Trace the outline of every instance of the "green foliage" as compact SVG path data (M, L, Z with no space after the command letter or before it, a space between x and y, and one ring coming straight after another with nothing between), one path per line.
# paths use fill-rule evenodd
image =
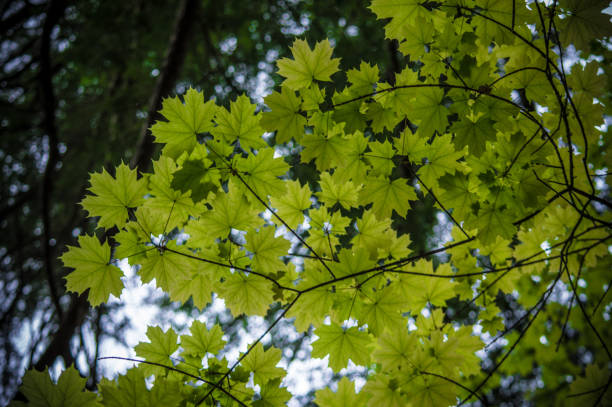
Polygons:
M330 41L318 42L312 50L304 40L295 40L292 59L282 58L276 63L284 80L280 90L264 99L272 111L260 113L246 96L239 96L226 110L191 88L182 101L169 99L161 112L167 120L153 126L157 143L165 144L152 172L139 179L122 164L114 176L93 174L91 193L82 203L103 229L118 227L113 257L108 243L86 235L62 257L66 265L75 269L67 278L67 288L80 294L88 289L93 306L120 292L113 260L126 257L145 282L154 280L174 300L204 306L213 292L222 297L233 315L266 315L273 304L282 308L265 333L283 318L293 318L298 332L315 326L311 357L328 359L333 372L341 372L350 362L368 368L365 386L357 394L347 378L340 380L337 391L317 390L315 402L321 405L439 406L484 399L502 375L528 375L535 360L540 366L540 378L546 385L525 396L536 398L553 388L554 405L576 400L603 401L610 385L607 312L612 218L605 184L595 182L594 172L606 170L606 150L594 148L605 136L601 111L606 98L593 99L596 83L600 82L594 60L584 69L564 69L562 54L570 43L588 53L582 36L587 28L570 17L579 8L588 14L603 4L581 8L569 1L549 5L479 1L433 2L374 0L370 8L381 18L391 18L385 28L387 37L398 41L401 52L412 58L390 82L380 80L378 66L365 63L347 72L348 85L344 90L317 87L335 77L340 61L332 57ZM283 405L291 395L282 385L281 349L265 348L260 337L232 364L219 356L224 346L221 329L194 322L188 335L150 326L148 340L135 348L144 361L116 382L102 382L97 402L113 406L128 381L144 393L176 385L182 405ZM424 199L431 199L452 228L451 237L434 250L411 255L410 242L421 237L402 234L397 222L408 222ZM297 170L282 153L288 147L300 149L300 165L309 164L317 175L308 186L295 179ZM503 321L503 310L511 300L524 312L518 321ZM497 346L489 367L482 371L477 352ZM604 29L587 31L595 42L612 27L606 19ZM24 380L24 394L33 380L39 380L41 373L29 372ZM276 131L276 146L269 145L263 130ZM152 390L143 388L144 376L154 375ZM592 364L580 355L588 348Z

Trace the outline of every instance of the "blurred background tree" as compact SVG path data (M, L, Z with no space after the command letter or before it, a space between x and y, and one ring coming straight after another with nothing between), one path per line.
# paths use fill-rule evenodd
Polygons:
M68 243L74 245L78 234L94 230L78 204L88 187L88 173L126 161L145 172L156 152L148 129L157 119L162 99L194 86L224 104L244 92L263 107L263 98L278 80L274 60L287 55L296 34L311 42L329 38L336 47L334 56L342 58L343 70L358 65L362 59L379 64L383 80L402 65L394 43L384 40L382 25L367 9L369 1L324 1L275 0L251 2L235 1L182 0L175 2L156 0L103 1L99 0L51 1L5 0L0 2L0 161L2 166L0 186L0 389L0 403L12 399L25 368L75 364L93 389L104 372L97 362L102 341L112 339L123 344L129 320L117 317L121 303L90 309L85 298L65 293L63 276L66 272L57 259ZM424 250L431 244L436 218L432 205L424 205L419 218L402 229L422 238L412 244L415 250ZM273 340L292 344L294 360L304 340L279 334ZM224 327L239 342L238 327L249 323L239 320L232 322L236 328ZM199 312L186 305L187 313ZM177 307L167 303L160 305L173 309Z

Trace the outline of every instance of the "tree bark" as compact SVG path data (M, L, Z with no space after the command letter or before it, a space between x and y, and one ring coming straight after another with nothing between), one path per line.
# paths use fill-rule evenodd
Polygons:
M166 54L164 63L154 91L150 99L148 112L146 121L142 128L135 153L131 162L131 166L137 168L142 172L148 169L155 149L154 140L152 135L149 129L160 116L158 112L162 107L162 99L171 94L180 73L185 57L189 35L196 18L196 13L198 4L198 0L182 0L178 9L174 27Z
M51 35L55 26L63 14L66 6L62 0L52 0L49 4L41 36L40 57L40 69L39 76L43 114L42 123L42 129L48 140L48 157L43 176L41 195L43 228L42 245L44 252L44 259L46 274L52 300L59 318L61 321L63 312L59 300L54 268L54 251L50 243L52 238L51 223L51 211L55 172L56 166L59 160L58 139L55 117L56 101L52 80L53 74L51 64Z

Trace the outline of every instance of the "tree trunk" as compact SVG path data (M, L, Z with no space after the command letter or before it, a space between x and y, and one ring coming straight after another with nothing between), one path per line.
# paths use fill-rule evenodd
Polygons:
M146 171L150 165L150 161L153 155L155 146L153 137L149 129L160 116L158 112L162 107L162 99L172 93L184 61L189 34L196 19L196 13L198 4L198 0L182 0L180 4L163 66L154 91L150 99L148 112L146 121L142 128L137 147L131 162L131 166L137 168L141 171Z

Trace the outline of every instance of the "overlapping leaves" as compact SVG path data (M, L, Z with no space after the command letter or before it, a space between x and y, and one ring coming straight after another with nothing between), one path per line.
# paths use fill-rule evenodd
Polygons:
M315 326L312 357L327 358L335 373L352 364L370 367L365 388L358 393L345 377L335 390L319 390L314 401L321 405L443 405L480 396L491 376L481 373L476 353L484 346L470 325L495 336L490 345L504 336L528 349L512 345L494 369L512 375L525 356L556 334L563 338L568 323L588 339L572 337L562 354L546 353L556 361L541 370L548 386L562 374L577 377L584 373L567 355L588 344L597 362L584 372L602 387L591 389L582 378L570 387L600 401L609 386L609 371L603 363L611 357L600 330L609 331L603 322L609 274L610 204L603 184L594 182L593 171L606 171L601 109L605 99L596 61L566 72L561 65L559 43L587 50L583 36L607 35L611 24L598 16L602 3L499 4L490 1L432 2L374 0L370 9L386 22L386 37L398 40L400 52L420 61L404 67L389 81L382 81L379 66L367 63L348 71L346 89L321 88L340 68L328 39L311 48L305 40L294 41L291 58L277 61L283 87L264 99L269 110L260 114L246 96L239 96L226 110L191 88L183 99L167 99L161 113L166 117L151 129L164 149L151 174L138 175L122 163L111 177L107 172L92 175L90 192L82 204L106 231L116 226L120 233L105 243L86 235L62 257L66 266L76 269L66 278L69 291L88 292L92 306L122 292L121 273L112 262L126 256L146 282L154 280L173 300L205 307L213 292L222 298L233 315L266 315L273 303L285 309L275 320L288 316L300 332ZM116 405L128 387L149 401L164 389L175 385L188 403L219 400L227 404L283 405L291 396L282 385L281 351L256 341L232 366L223 357L224 340L220 329L197 322L181 338L171 329L149 328L149 341L135 348L145 362L117 381L100 384L103 405ZM432 201L452 229L446 247L413 255L409 243L421 237L405 235L399 225L410 223L416 206ZM283 152L267 144L263 131L274 131L276 144L298 148L300 163L314 168L315 178L298 181ZM525 309L522 325L503 325L499 291ZM563 285L573 299L545 308L555 288ZM596 14L602 28L586 27L579 18ZM30 397L38 397L31 384L41 378L31 373L24 385ZM155 385L149 390L143 386L144 376L155 373ZM531 329L534 320L547 312L549 323ZM258 391L246 385L251 372ZM573 302L581 308L570 315ZM588 148L600 139L600 149ZM446 250L446 257L431 257ZM550 14L536 12L544 6Z

